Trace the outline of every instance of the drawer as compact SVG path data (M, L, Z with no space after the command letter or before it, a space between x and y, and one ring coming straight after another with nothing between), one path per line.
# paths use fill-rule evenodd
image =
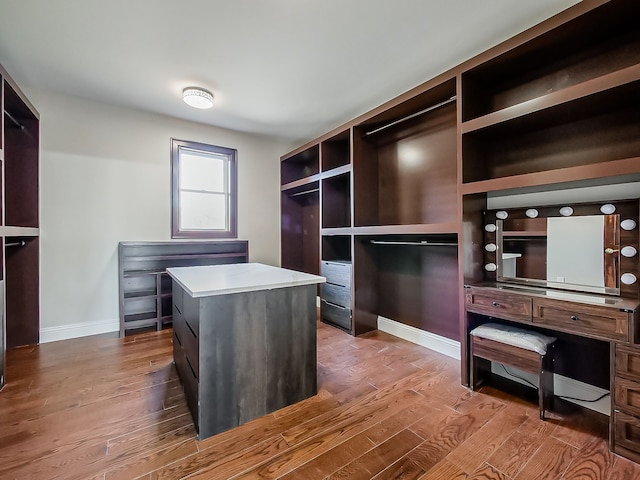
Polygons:
M640 382L640 349L634 348L626 345L616 344L615 364L616 374L635 381Z
M177 339L178 346L179 344L181 348L183 347L184 331L183 323L181 320L177 320L175 314L174 316L173 327L174 339L174 343L175 343Z
M194 377L199 378L199 340L196 334L190 326L188 320L185 324L184 332L182 340L183 344L183 349L189 363L193 371Z
M533 299L533 322L541 325L582 335L620 341L628 341L629 331L629 317L628 313L613 309L581 304L575 304L570 302L539 299Z
M173 280L172 293L172 297L173 307L177 308L178 312L183 313L184 311L183 305L184 295L184 290Z
M322 299L321 306L321 316L323 320L327 322L348 330L351 330L351 310L348 308L333 304Z
M640 384L620 377L615 377L615 408L630 414L640 416Z
M351 271L352 273L351 263L345 262L321 261L321 275L325 277L328 283L329 283L346 287L351 287Z
M466 291L465 296L466 307L467 311L479 313L490 316L507 319L530 322L532 313L532 301L530 297L503 293L502 292L486 291L480 292L472 289Z
M322 285L322 292L321 297L328 302L337 305L344 307L351 308L351 288L349 287L336 285L334 284L326 283Z
M615 453L630 459L636 462L640 462L640 419L622 412L616 411L614 414L614 449Z

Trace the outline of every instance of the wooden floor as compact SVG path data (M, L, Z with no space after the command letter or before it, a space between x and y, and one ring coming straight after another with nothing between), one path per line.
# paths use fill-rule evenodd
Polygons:
M201 442L196 440L194 429L172 361L171 330L119 339L98 337L64 341L8 351L7 387L0 393L0 478L5 479L243 479L248 478L329 479L599 479L616 480L640 478L640 466L608 452L603 424L587 420L584 415L552 415L552 420L541 422L535 405L492 389L474 393L460 385L457 361L382 333L353 338L329 326L319 325L319 392L317 396Z

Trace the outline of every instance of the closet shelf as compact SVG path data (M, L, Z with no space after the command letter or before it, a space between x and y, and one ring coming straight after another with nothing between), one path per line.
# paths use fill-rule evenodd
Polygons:
M281 185L281 191L285 193L291 191L297 191L294 193L298 193L297 190L302 190L301 186L302 187L313 184L313 183L318 182L321 178L321 174L314 174L314 175L307 177L291 182Z
M0 226L0 237L39 237L39 228L28 227L10 226Z
M635 65L584 82L555 92L520 103L486 115L463 122L461 128L463 134L476 131L525 116L537 113L549 108L561 108L567 104L574 101L587 98L640 80L640 65ZM588 100L593 101L593 97Z
M352 167L349 163L349 165L344 165L321 173L321 177L322 179L326 179L334 177L339 176L346 173L351 173L352 169Z
M446 223L442 224L424 224L402 225L365 226L354 227L351 232L355 235L395 235L399 234L403 235L410 234L457 234L459 228L457 223Z
M602 181L609 177L635 175L640 176L640 157L632 157L623 159L584 165L504 177L465 183L461 187L461 194L466 195L531 187L535 187L581 181L598 180Z

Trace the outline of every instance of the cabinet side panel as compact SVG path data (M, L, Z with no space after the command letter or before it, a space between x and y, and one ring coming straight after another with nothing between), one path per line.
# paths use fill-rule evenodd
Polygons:
M316 285L310 285L266 291L267 326L266 335L267 354L266 359L267 365L266 398L266 413L271 412L317 394L316 355Z

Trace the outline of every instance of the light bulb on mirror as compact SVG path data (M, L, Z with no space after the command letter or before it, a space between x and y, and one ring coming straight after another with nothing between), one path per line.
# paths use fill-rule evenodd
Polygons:
M624 273L621 277L621 279L622 283L626 285L630 285L634 284L637 280L636 276L634 274L630 273Z
M620 227L624 230L628 231L633 230L636 226L636 222L632 219L625 219L620 223Z

